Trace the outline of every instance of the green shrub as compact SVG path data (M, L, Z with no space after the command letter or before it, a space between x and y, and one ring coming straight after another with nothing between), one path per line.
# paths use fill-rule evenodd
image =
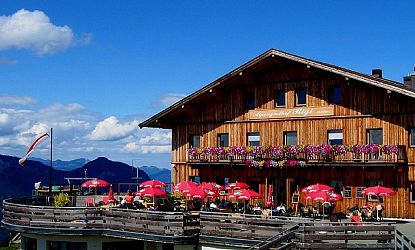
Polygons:
M54 196L54 206L57 207L62 207L66 206L70 203L70 199L68 194L64 193L59 193L58 195Z

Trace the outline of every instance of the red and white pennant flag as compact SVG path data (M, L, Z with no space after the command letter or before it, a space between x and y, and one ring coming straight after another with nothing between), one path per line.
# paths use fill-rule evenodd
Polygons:
M19 164L22 166L24 165L27 159L32 152L38 144L39 144L44 140L49 137L48 133L45 133L38 137L30 146L26 154L19 160Z

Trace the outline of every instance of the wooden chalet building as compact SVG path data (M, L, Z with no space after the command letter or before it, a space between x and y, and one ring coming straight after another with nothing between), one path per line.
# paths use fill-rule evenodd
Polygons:
M277 50L271 49L216 80L138 125L172 130L172 179L174 183L185 180L215 181L223 185L227 182L242 181L249 184L265 198L269 185L273 185L275 200L290 205L293 193L310 184L321 183L332 186L337 192L342 192L344 199L336 204L336 211L345 211L356 204L360 207L367 201L375 206L380 201L385 208L385 215L389 217L415 218L415 92L412 87L415 81L415 75L405 77L405 84L382 78L382 70L373 70L372 76L337 66L305 58ZM361 192L364 187L379 185L395 188L396 195L385 197L365 197ZM300 191L300 202L305 203Z

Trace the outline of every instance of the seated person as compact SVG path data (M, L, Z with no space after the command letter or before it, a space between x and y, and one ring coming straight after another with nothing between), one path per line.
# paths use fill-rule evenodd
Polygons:
M260 206L256 203L254 207L253 206L253 210L254 214L262 214L262 207Z
M223 200L217 205L219 209L220 208L225 208L225 199L221 199Z
M279 216L284 215L286 212L285 206L281 203L275 210L276 214L274 215Z
M209 206L209 210L212 211L219 211L218 206L217 207L216 203L212 202Z
M120 208L127 208L126 203L126 202L125 198L120 197L119 200L120 198L120 200L119 204L120 202Z
M380 221L383 220L383 213L382 215L384 208L381 204L378 204L375 209L376 209L377 219L378 220Z
M353 213L351 217L351 221L353 224L354 225L362 225L362 221L358 211L356 210L354 211L353 212Z
M134 197L131 190L128 190L127 195L125 197L126 204L127 208L131 208L133 207Z

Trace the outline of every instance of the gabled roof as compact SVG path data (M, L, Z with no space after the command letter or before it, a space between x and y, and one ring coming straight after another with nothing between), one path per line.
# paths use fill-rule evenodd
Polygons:
M205 93L216 87L226 80L231 78L254 66L263 62L271 57L282 58L290 60L294 62L302 63L311 67L339 75L375 86L410 97L415 98L415 92L398 82L365 74L341 67L309 59L274 49L270 49L262 54L214 81L199 90L168 107L162 111L141 123L139 125L140 128L145 127L159 127L157 124L159 119L165 116L200 96L200 95Z

